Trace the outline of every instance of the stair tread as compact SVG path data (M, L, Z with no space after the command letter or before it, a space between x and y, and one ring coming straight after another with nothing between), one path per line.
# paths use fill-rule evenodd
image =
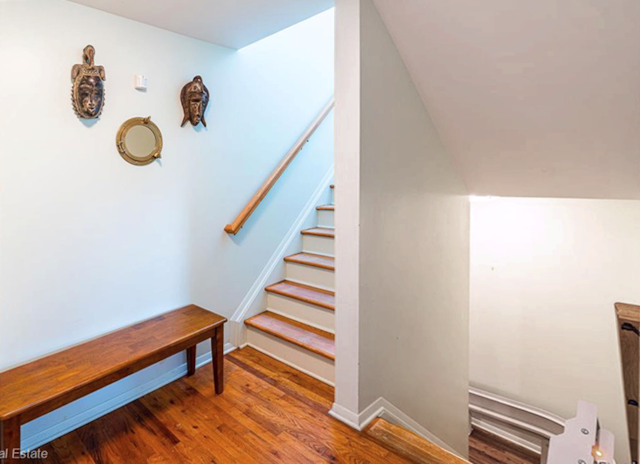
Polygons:
M325 237L334 238L335 236L335 230L331 228L320 227L316 227L316 228L307 229L300 232L304 235L309 235Z
M286 317L267 311L245 320L245 324L286 341L306 349L314 353L335 361L335 348L334 335L330 333L290 319Z
M335 270L335 258L329 256L319 255L311 253L302 252L294 255L288 256L284 258L286 262L290 262L300 264L316 267L329 270Z
M334 292L295 282L285 280L276 284L266 287L266 292L274 293L325 308L331 310L335 310L335 294Z
M316 209L320 211L335 211L335 205L331 204L327 204L327 205L316 206L318 207Z
M420 462L436 464L469 464L467 461L455 455L435 444L398 425L392 424L382 418L376 418L365 430L366 434L372 437L386 447L392 449L402 456L414 462Z

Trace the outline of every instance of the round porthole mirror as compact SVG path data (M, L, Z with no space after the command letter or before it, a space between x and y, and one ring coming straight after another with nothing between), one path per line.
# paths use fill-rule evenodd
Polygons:
M136 117L130 119L123 123L118 132L116 139L116 145L121 156L129 163L140 166L147 165L160 158L162 149L162 136L158 126L153 123L148 116L147 118Z

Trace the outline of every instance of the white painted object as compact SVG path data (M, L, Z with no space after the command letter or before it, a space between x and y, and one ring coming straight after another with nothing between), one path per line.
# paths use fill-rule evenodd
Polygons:
M185 8L185 2L178 0L148 0L124 1L96 0L71 0L77 3L186 36L231 48L239 49L280 31L331 8L333 4L333 0L215 0L193 0L188 3L189 7Z
M334 271L295 263L288 262L286 265L286 270L287 280L293 281L310 285L319 288L334 291L335 274Z
M250 326L247 332L247 345L261 352L329 385L334 386L335 377L334 370L334 361L314 353L308 350L261 331Z
M640 93L640 27L640 1L597 2L544 0L539 1L490 0L480 4L474 0L445 1L423 0L374 0L388 28L448 150L454 158L470 191L478 195L628 199L640 199L640 185L637 181L640 170L640 139L636 136L640 122L640 107L635 103Z
M496 198L491 201L471 203L470 382L472 386L501 394L566 418L573 417L578 399L586 399L598 405L599 420L616 436L616 461L627 464L631 462L626 419L621 366L613 301L640 301L640 236L636 233L640 228L640 201L550 199ZM593 381L593 372L599 373L597 382ZM568 330L577 323L581 330Z
M597 412L597 406L591 403L580 401L578 405L577 416L567 421L564 433L551 438L549 445L547 464L616 464L613 457L614 449L614 438L612 433L599 427Z
M335 223L334 218L334 211L324 210L320 210L322 211L318 211L318 226L328 228L334 228Z
M335 240L331 237L327 237L311 235L304 235L302 240L303 244L303 251L305 252L317 254L321 255L332 256L334 255L334 244Z
M134 84L135 89L138 90L146 91L147 89L147 77L143 75L135 75Z
M469 387L469 408L472 428L482 430L494 434L507 441L541 455L541 463L545 462L550 438L564 432L565 420L561 417L537 407L475 388Z
M336 87L335 173L336 197L336 393L332 413L353 424L361 412L381 396L410 415L414 421L464 457L468 452L468 288L469 194L455 168L391 38L371 1L336 1Z

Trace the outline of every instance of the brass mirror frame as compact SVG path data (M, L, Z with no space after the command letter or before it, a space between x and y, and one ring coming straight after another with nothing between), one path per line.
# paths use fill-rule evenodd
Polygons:
M116 138L116 145L119 152L123 159L134 165L141 166L147 165L160 158L163 145L161 130L151 120L150 116L146 118L138 117L132 118L124 122L118 131ZM145 126L151 130L155 136L156 144L154 149L150 154L143 157L135 156L127 149L126 142L126 134L135 126Z

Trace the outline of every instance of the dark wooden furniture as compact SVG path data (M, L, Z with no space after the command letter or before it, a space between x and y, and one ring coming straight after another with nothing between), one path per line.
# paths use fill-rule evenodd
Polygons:
M639 375L640 363L640 306L616 302L615 306L618 324L621 357L626 404L627 420L632 462L638 462L639 405L640 397Z
M9 450L9 456L0 462L15 462L12 458L12 450L20 448L20 429L21 425L186 349L188 364L188 375L194 375L196 367L196 344L211 338L215 390L217 394L223 393L223 351L225 318L193 305L164 314L63 351L7 371L0 374L0 450Z

